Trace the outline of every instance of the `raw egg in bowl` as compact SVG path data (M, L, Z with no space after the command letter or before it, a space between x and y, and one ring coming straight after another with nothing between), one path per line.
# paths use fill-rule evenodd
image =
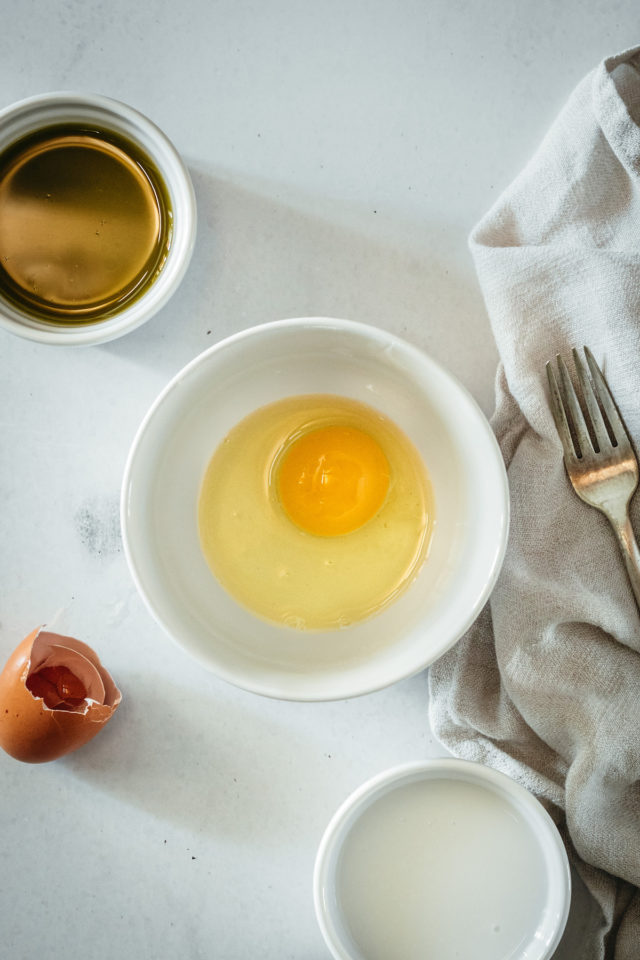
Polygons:
M385 331L350 321L308 318L262 324L220 342L183 368L157 399L137 432L125 470L121 505L124 546L134 581L153 616L184 649L219 676L255 693L286 699L321 700L345 698L379 689L421 670L448 649L473 622L493 588L504 554L508 524L508 490L503 460L488 423L470 395L427 354Z
M205 472L199 499L198 520L202 550L215 578L245 607L272 622L303 630L345 627L381 611L409 586L427 556L433 522L433 507L429 480L419 455L406 436L389 419L367 405L336 395L293 395L259 408L234 427L216 450Z

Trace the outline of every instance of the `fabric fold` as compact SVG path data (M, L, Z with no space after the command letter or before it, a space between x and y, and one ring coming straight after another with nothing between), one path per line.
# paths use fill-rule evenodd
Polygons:
M493 424L508 470L511 498L511 533L504 566L489 604L469 633L430 669L430 714L435 735L456 755L492 765L521 782L546 804L564 835L576 869L590 895L592 905L583 923L575 913L557 957L597 960L637 960L640 955L640 699L640 617L607 519L580 501L569 486L546 392L545 363L561 352L568 360L572 347L589 346L603 368L636 447L640 442L640 47L604 61L580 83L527 166L472 232L470 245L500 356ZM632 505L632 525L640 532L640 494Z

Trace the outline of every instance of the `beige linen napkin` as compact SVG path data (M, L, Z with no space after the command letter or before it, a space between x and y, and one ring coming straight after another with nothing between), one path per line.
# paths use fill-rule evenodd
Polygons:
M511 493L512 522L505 564L492 598L473 629L430 670L431 719L436 735L456 755L488 764L509 774L540 797L561 827L576 866L593 899L576 959L640 960L640 707L640 619L615 540L604 517L581 502L570 488L548 402L544 364L559 351L568 358L571 346L589 345L604 370L638 451L640 439L640 47L604 61L579 84L530 163L471 234L471 247L501 358L493 423L507 466ZM631 508L634 527L640 533L640 492Z

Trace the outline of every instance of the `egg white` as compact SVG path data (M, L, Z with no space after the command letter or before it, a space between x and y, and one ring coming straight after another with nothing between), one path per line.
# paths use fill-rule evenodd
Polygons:
M386 607L414 580L427 555L433 520L433 498L426 468L410 439L390 420L368 405L334 395L306 395L286 398L256 410L230 431L213 455L203 478L198 505L198 525L203 553L215 577L237 601L263 619L305 630L338 628L369 617ZM375 516L355 531L339 536L318 536L303 531L288 518L278 498L277 471L282 457L293 441L308 431L331 425L349 425L365 431L379 443L390 466L390 485L384 503Z

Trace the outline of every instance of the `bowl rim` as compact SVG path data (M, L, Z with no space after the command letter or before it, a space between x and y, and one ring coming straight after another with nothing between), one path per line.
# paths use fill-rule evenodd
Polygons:
M543 952L527 955L530 960L550 960L559 943L567 923L571 898L571 871L566 849L555 823L539 799L525 787L505 773L478 762L452 757L441 757L398 764L375 775L363 783L347 796L334 813L324 831L317 850L312 879L314 907L317 922L326 944L335 960L364 960L349 951L343 940L339 938L330 919L329 898L335 898L335 887L329 882L333 875L331 859L339 850L350 828L365 811L376 794L382 795L417 778L459 780L489 787L524 811L529 826L540 848L546 850L553 863L551 868L558 883L557 897L555 901L555 925L550 922L548 939L541 943Z
M210 672L239 688L268 698L298 702L324 702L361 696L381 690L418 674L454 646L476 620L494 588L502 566L507 546L510 517L510 500L507 473L499 445L487 419L473 396L455 377L423 350L385 329L357 321L315 316L282 319L251 326L222 339L196 356L177 372L159 393L143 418L134 437L125 463L120 498L120 518L124 553L133 581L151 616L176 645ZM347 331L408 351L422 362L427 361L465 397L476 414L485 438L493 451L501 482L500 494L501 506L494 545L492 564L485 576L484 584L455 634L409 668L390 673L384 679L363 681L346 692L308 692L294 693L273 680L261 681L222 666L194 650L189 640L189 631L167 624L159 613L139 571L130 534L127 508L132 476L141 443L157 411L194 371L208 362L209 358L249 338L275 330L284 330L310 326L335 331Z
M47 108L83 107L115 116L124 123L130 136L158 167L166 179L169 165L159 159L159 153L165 153L171 168L171 182L166 184L177 196L180 208L179 219L173 210L174 234L163 273L165 278L159 293L155 281L141 297L111 317L91 323L57 327L24 314L0 300L0 327L13 334L32 341L54 346L86 346L107 342L120 337L144 324L163 307L178 288L188 268L196 244L197 212L194 188L188 169L173 143L160 127L143 113L126 103L102 94L72 90L60 90L33 95L0 108L0 126L21 115ZM143 144L135 128L144 132L152 145ZM176 237L176 223L181 232Z

